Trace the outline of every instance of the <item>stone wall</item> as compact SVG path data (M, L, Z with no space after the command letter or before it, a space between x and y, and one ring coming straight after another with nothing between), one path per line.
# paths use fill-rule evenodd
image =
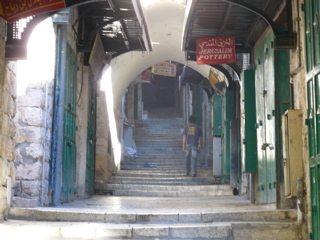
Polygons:
M309 172L308 147L308 131L307 127L304 123L304 119L307 119L307 106L306 83L306 79L305 58L304 60L305 52L304 48L305 44L304 36L305 32L304 27L304 12L297 6L301 6L305 2L303 0L299 0L294 6L293 18L294 20L294 30L298 35L298 44L295 50L290 51L290 71L291 81L293 84L293 89L294 109L301 109L303 114L302 119L303 121L302 126L302 152L304 168L304 186L306 193L303 200L304 210L303 208L302 225L302 229L303 239L308 239L308 232L311 232L311 212L310 195Z
M13 121L16 111L15 105L16 95L16 62L7 62L5 59L5 22L0 18L0 102L1 100L0 107L0 220L7 218L8 206L11 202L11 186L14 182L15 176L14 165L13 161L15 157L15 153L14 149L15 143L14 144L15 126Z
M97 191L102 190L104 185L108 183L110 178L112 174L115 169L115 164L113 160L113 155L110 136L108 115L106 103L106 97L105 92L99 90L97 101L97 114L96 127L97 125L96 134L97 139L96 144L96 152L95 175L95 186Z
M27 87L26 94L17 98L17 113L15 117L15 122L17 131L15 136L16 146L16 157L14 162L16 169L16 181L13 189L14 193L13 202L13 207L32 207L49 204L48 187L49 167L51 144L52 107L53 95L53 82L47 83L36 83L32 84Z
M86 197L85 186L86 169L87 153L87 136L88 114L88 96L89 68L82 65L79 69L78 73L77 92L77 117L76 122L78 129L76 134L77 156L77 162L76 185L78 197ZM78 65L80 65L82 60L80 57Z

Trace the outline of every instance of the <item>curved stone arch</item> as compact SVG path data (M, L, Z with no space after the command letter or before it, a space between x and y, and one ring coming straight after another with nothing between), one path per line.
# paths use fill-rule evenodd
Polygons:
M46 14L42 14L34 16L27 24L25 28L21 33L21 37L22 38L18 39L13 38L14 24L8 24L6 47L6 58L12 60L17 60L24 59L27 57L18 51L18 49L25 49L25 52L30 37L33 31L36 27L40 23L46 19L51 16L52 13L44 13ZM14 53L12 56L12 51L13 49Z

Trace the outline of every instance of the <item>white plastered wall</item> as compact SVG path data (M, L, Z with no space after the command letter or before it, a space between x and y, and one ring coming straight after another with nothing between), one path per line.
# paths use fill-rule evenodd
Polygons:
M151 5L145 6L141 0L142 6L152 44L152 50L150 53L137 51L126 53L115 58L111 61L110 66L105 73L102 80L109 83L101 83L106 85L105 89L109 94L113 94L113 104L115 121L119 133L121 118L121 99L132 80L140 73L154 64L164 61L174 61L188 66L195 70L208 79L210 66L206 65L199 65L195 62L188 62L185 56L185 52L181 50L182 37L184 25L186 7L177 0L162 0L160 1L151 1L155 3L151 4L149 0L145 2ZM115 146L115 143L113 139L113 145Z

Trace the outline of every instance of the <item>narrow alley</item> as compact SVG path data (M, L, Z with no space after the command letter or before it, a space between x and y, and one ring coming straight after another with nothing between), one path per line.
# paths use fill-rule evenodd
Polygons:
M216 240L320 240L320 0L33 0L0 0L0 240L118 239L175 240L179 239ZM186 149L197 156L197 171L186 169Z
M1 235L13 239L106 239L184 239L255 240L260 239L267 240L300 239L297 227L297 212L293 210L277 210L270 206L252 205L246 196L233 196L229 185L223 185L214 179L211 168L203 168L199 162L198 177L186 176L184 154L181 147L182 139L181 128L183 124L182 118L176 113L176 108L156 108L148 110L148 119L142 121L141 126L136 128L134 134L138 150L136 154L125 158L120 170L113 175L110 182L103 191L87 199L78 199L71 203L62 204L60 207L12 208L9 213L10 220L0 226Z

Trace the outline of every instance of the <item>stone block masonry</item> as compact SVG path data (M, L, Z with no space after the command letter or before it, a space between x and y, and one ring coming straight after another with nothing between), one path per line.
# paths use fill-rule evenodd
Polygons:
M15 127L13 121L16 111L16 62L9 62L5 60L5 32L6 24L4 20L0 19L0 124L0 194L0 220L5 219L7 216L8 208L12 198L11 191L11 185L14 181L15 177L15 173L13 160L15 159L15 152L14 148L15 144L14 140L15 132Z
M53 83L49 81L47 89L45 82L34 83L29 84L26 90L26 94L17 98L17 113L14 119L16 128L15 145L16 156L14 162L16 170L16 180L13 189L13 207L35 207L41 205L45 205L49 204L48 182L49 174L50 149L51 141L51 131L52 119L52 109Z

